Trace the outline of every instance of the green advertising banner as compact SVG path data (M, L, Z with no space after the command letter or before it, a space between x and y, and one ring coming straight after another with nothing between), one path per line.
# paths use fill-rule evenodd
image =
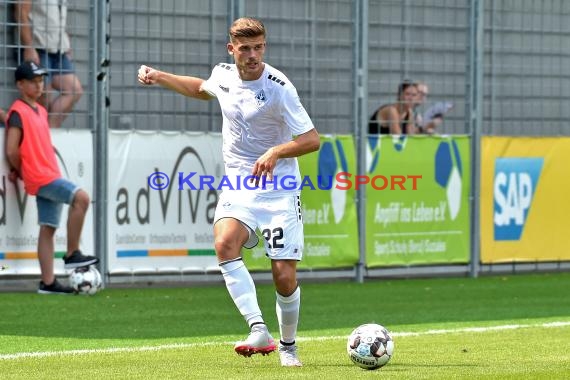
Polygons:
M358 231L355 201L356 193L354 187L345 189L338 182L339 172L355 173L356 169L354 142L352 136L321 136L321 147L319 151L299 158L299 163L302 180L300 185L302 189L301 196L305 238L305 244L303 258L298 267L302 269L316 269L350 267L354 266L358 261ZM251 250L244 249L243 256L249 269L258 270L270 270L270 261L265 255L264 241L259 233L260 239L258 246Z
M409 138L405 136L383 136L369 138L367 157L368 176L359 180L366 189L366 267L374 267L398 265L467 263L469 259L470 243L469 191L471 174L469 137L463 136L418 136ZM356 178L350 178L356 183Z

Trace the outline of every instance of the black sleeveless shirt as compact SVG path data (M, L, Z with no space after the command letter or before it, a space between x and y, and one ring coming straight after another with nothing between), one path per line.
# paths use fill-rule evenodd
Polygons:
M368 128L368 134L372 135L379 134L390 134L390 127L388 123L379 123L377 119L378 113L384 108L391 105L384 105L379 108L374 112L369 121ZM401 127L402 134L408 134L408 127L410 123L410 119L412 114L411 112L406 112L400 124L400 129Z

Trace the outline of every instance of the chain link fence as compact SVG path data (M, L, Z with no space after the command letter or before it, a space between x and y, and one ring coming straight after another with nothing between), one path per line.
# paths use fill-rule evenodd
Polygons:
M67 128L89 128L89 119L93 113L94 95L93 89L90 85L90 80L94 77L94 73L90 71L91 63L95 48L90 42L93 37L92 33L94 20L92 16L93 2L68 1L67 32L70 37L71 47L70 55L72 59L75 73L82 84L83 93L71 112L66 118L62 127ZM18 64L23 61L23 49L27 46L20 42L20 35L22 28L22 24L18 22L17 9L16 5L23 2L16 0L0 1L0 89L0 108L6 110L18 95L14 82L14 71ZM36 0L45 4L58 3L59 0ZM54 90L47 90L50 97L54 98L60 95Z
M485 3L485 23L484 80L483 84L485 100L483 115L483 133L490 135L516 135L545 136L570 135L569 117L570 113L568 106L570 99L570 3L562 0L536 0L506 1L488 0Z
M483 135L569 135L570 61L570 3L562 0L424 0L368 0L368 9L368 71L363 74L369 91L364 95L370 116L379 105L395 101L398 84L405 79L425 82L429 87L429 96L424 107L442 101L454 103L438 133L469 134L468 95L470 86L477 86L484 94L481 116ZM355 42L355 8L362 0L294 0L286 2L275 0L199 0L190 2L183 0L126 0L108 3L110 17L109 46L110 55L109 88L109 120L101 125L116 129L220 131L221 119L217 102L200 102L157 88L143 89L136 83L136 71L141 63L177 73L207 78L214 64L232 61L226 51L228 25L236 16L249 15L262 19L268 30L266 61L282 70L296 86L304 104L321 133L354 133L355 94L355 49L362 45ZM69 1L68 31L71 37L75 69L85 92L62 127L69 128L90 128L89 118L95 106L93 85L96 75L94 57L96 24L106 22L103 15L93 15L97 2L93 0L88 2ZM14 16L15 0L1 0L0 5L0 107L7 108L16 95L12 74L21 57L18 34L21 27ZM483 2L484 47L483 78L481 83L471 83L469 72L471 66L469 51L472 41L470 12L479 1Z

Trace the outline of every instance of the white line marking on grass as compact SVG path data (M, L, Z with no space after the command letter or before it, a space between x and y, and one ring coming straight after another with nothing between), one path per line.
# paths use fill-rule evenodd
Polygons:
M199 342L195 343L178 343L153 346L129 347L116 347L100 349L91 349L56 351L32 352L23 352L11 354L0 354L0 360L11 360L31 358L40 358L75 355L103 354L147 352L167 350L211 346L223 344L233 345L233 342ZM481 327L471 327L452 329L447 329L429 330L421 332L392 332L392 335L396 337L462 333L467 332L482 332L508 330L530 328L544 328L563 327L570 326L570 321L556 321L554 322L527 324L504 325ZM299 337L297 341L320 341L346 339L346 336L324 336L320 337Z
M480 327L472 327L453 329L430 330L423 332L416 333L414 332L409 332L393 333L394 336L417 336L426 335L447 334L469 332L482 332L506 330L510 330L528 328L540 328L563 327L570 326L570 321L561 321L559 322L555 322L531 324L500 325L496 326Z
M100 349L88 349L74 350L58 351L36 352L26 352L11 354L6 354L0 355L0 360L4 360L26 358L40 358L58 356L95 354L100 353L106 354L109 353L125 353L142 352L166 350L173 349L210 346L218 344L226 344L222 342L204 342L200 343L182 343L168 344L153 346L127 347L115 347Z

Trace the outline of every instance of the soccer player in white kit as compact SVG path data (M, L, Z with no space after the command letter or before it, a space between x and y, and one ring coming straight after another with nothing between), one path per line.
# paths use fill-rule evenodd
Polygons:
M304 242L301 208L298 186L282 186L284 176L295 179L293 183L302 183L296 157L318 150L320 146L319 136L308 114L300 102L296 89L284 74L263 61L266 45L266 31L262 22L252 18L241 18L234 21L229 31L228 53L233 56L235 64L221 63L214 67L208 80L187 76L179 76L142 65L137 73L139 82L146 85L156 84L190 97L205 100L218 99L223 115L223 156L227 178L233 183L232 189L227 188L221 193L216 210L214 224L215 251L227 289L238 309L250 327L250 335L244 340L236 343L235 350L238 354L248 357L256 353L267 354L278 348L265 324L258 304L254 282L241 257L241 247L252 248L259 242L254 230L258 227L265 239L266 254L271 260L272 275L276 290L276 310L280 334L278 349L282 366L301 366L295 342L299 317L301 291L296 278L297 263L302 257ZM245 186L243 182L249 176L253 181Z

